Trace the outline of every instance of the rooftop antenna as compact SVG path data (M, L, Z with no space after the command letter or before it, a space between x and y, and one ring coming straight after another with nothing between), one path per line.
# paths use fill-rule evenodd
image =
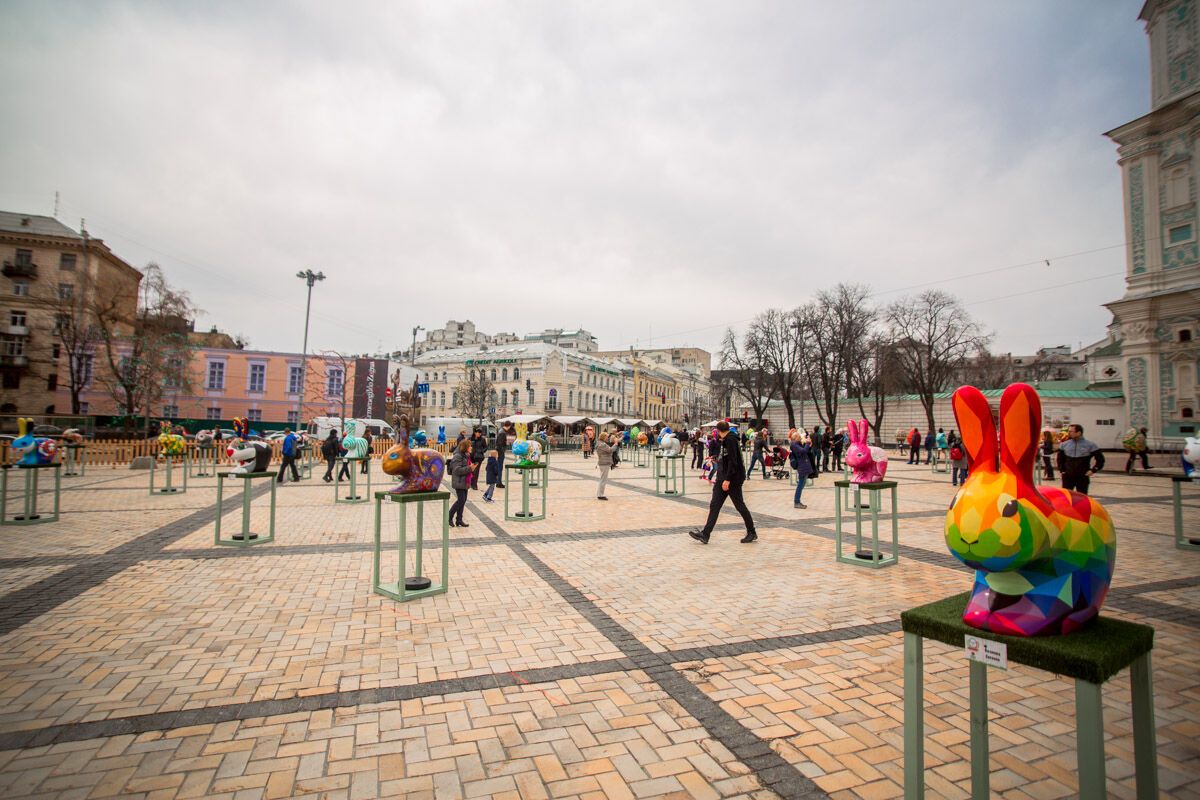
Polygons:
M54 209L53 216L57 219L59 215L59 209L60 193L56 189L55 194L54 205Z

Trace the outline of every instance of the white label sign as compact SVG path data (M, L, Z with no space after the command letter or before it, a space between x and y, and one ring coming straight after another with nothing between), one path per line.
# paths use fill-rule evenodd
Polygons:
M969 660L977 661L987 665L1007 670L1008 666L1007 659L1007 644L968 635L965 639L965 651Z

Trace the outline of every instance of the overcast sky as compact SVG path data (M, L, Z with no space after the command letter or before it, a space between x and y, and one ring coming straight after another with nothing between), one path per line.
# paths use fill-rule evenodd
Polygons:
M1110 315L1099 304L1122 295L1125 258L1120 181L1114 146L1102 133L1149 111L1148 51L1137 0L1007 0L1003 2L696 2L56 3L0 1L0 56L5 124L0 131L0 209L50 215L61 192L60 219L77 230L80 221L135 267L153 260L205 310L197 325L246 334L254 348L299 351L303 334L305 288L294 272L310 266L329 276L314 292L310 348L363 352L407 346L413 328L469 318L487 332L583 326L597 335L603 348L692 344L716 351L723 329L769 307L792 307L841 279L868 283L882 304L929 285L957 293L1003 351L1030 352L1042 345L1087 343L1103 337Z

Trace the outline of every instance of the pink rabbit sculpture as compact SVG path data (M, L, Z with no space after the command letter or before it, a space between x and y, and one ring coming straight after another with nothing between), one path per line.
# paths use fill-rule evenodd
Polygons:
M848 420L847 427L850 443L845 456L845 462L852 470L851 483L873 483L882 481L886 473L888 464L886 452L881 448L869 445L867 441L869 430L868 422L864 419L860 421Z

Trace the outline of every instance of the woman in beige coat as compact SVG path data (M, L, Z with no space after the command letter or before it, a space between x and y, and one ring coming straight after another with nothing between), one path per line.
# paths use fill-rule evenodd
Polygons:
M605 495L606 485L612 464L612 456L613 448L610 442L608 432L600 433L596 446L597 467L600 471L600 475L597 493L597 500L608 500Z

